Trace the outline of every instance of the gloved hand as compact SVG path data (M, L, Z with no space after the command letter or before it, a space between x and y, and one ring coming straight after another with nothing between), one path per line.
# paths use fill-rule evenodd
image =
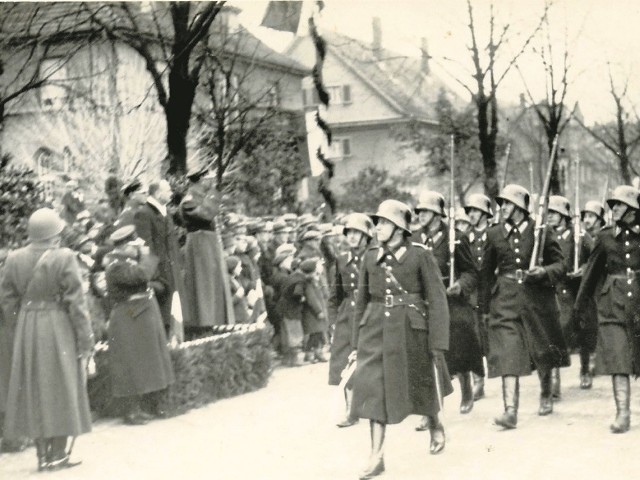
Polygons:
M440 364L440 362L445 362L445 358L444 351L439 349L433 349L430 351L432 359L437 363L435 364Z
M541 266L536 266L530 269L525 272L525 280L528 281L539 282L546 278L547 274L545 269Z
M567 274L566 274L568 278L578 278L582 277L583 274L583 270L581 266L577 271L567 272Z
M357 360L357 350L353 350L349 355L348 357L348 361L349 363L353 362Z
M460 284L457 280L452 286L447 288L446 292L447 296L453 297L458 296L462 293L462 289Z

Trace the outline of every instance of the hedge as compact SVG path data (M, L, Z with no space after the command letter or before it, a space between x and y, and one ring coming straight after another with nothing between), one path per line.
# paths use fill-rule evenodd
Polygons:
M174 416L215 401L253 391L266 386L273 369L273 359L271 341L273 330L270 325L244 324L213 327L213 335L183 343L170 350L176 381L160 396L160 405L168 416ZM121 414L122 401L112 397L108 360L108 344L100 344L96 350L95 358L97 367L97 375L90 380L88 385L91 408L100 417L116 416Z

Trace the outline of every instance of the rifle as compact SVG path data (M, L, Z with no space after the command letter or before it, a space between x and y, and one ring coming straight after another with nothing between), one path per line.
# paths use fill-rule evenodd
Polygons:
M575 167L575 197L574 208L575 212L574 217L574 230L573 234L574 238L574 273L578 272L580 265L580 242L581 224L579 204L580 164L580 159L579 152L576 152Z
M530 261L529 270L531 270L542 263L542 258L544 250L544 246L546 229L546 219L548 211L548 207L550 184L557 149L558 135L554 137L546 174L545 181L541 195L542 202L539 206L538 214L536 217L536 222L534 232L534 244Z
M449 287L453 287L455 280L455 267L454 263L455 257L455 198L454 171L454 137L453 133L450 137L450 201L449 216L450 220L449 225L449 270Z
M610 162L607 161L607 175L606 180L603 191L602 198L602 205L606 205L606 199L608 194L610 178ZM604 220L606 225L610 225L613 223L612 218L612 211L609 209L605 214Z
M511 143L508 143L505 153L505 160L504 165L505 163L504 171L499 191L502 192L506 184L510 155L510 151ZM498 208L495 213L495 221L498 222L500 221L500 209Z

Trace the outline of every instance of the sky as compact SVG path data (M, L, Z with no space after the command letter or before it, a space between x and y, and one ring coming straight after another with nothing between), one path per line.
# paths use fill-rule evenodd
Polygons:
M569 51L569 63L567 104L572 106L577 100L587 123L612 120L614 111L609 89L608 70L612 71L616 87L621 89L626 81L632 101L640 95L640 83L636 78L640 70L640 0L554 0L549 11L549 29L541 32L531 45L539 48L548 44L547 35L552 45L555 71L558 72L564 52ZM470 38L466 0L325 0L325 7L318 21L321 29L333 30L364 41L372 41L372 17L377 16L381 21L383 47L405 55L419 56L422 37L427 40L429 52L438 72L459 88L457 80L469 81L470 56L468 49ZM497 29L509 24L509 42L503 52L503 62L508 61L537 25L544 6L544 0L493 0ZM545 85L544 69L539 54L531 52L520 57L519 64L522 76L512 68L499 89L500 102L517 102L520 94L526 92L525 82L537 102L544 97ZM280 33L259 26L268 2L255 0L232 0L232 4L241 8L240 22L277 50L281 50L291 41L292 35ZM490 1L486 0L472 0L480 44L486 43ZM307 0L303 15L307 17L314 3ZM305 33L303 20L300 33Z

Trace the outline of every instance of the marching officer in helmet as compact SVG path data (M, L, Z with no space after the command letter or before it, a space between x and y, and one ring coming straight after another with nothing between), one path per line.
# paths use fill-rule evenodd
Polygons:
M484 372L482 354L477 336L474 329L474 313L469 299L477 284L477 271L466 235L456 231L454 264L456 277L454 285L447 288L447 293L450 316L450 346L446 356L448 369L451 374L457 374L461 388L461 398L460 413L465 414L472 410L473 404L472 372L481 376ZM449 284L450 259L449 242L449 229L442 219L446 217L445 208L445 201L442 195L434 191L425 191L420 194L415 210L421 228L412 234L412 241L424 246L432 252L437 262L445 285ZM424 417L417 429L422 430L426 429Z
M343 233L350 248L338 255L333 280L330 285L331 292L328 303L329 311L329 318L335 319L335 328L331 345L331 354L329 368L329 385L339 385L341 381L341 374L347 365L350 354L357 347L351 344L354 328L355 298L357 293L358 277L361 260L366 249L374 235L374 227L371 219L368 215L361 213L352 213L346 218ZM356 423L359 419L349 416L352 396L351 386L347 384L345 388L346 411L348 415L337 424L340 427L347 427Z
M361 475L360 479L369 479L384 472L383 447L387 424L398 424L410 414L427 415L430 419L431 436L430 453L436 454L442 451L445 445L444 429L438 418L442 397L449 394L452 390L443 352L449 347L449 315L445 292L432 253L409 242L411 213L410 206L396 200L387 200L381 203L376 214L372 216L379 245L369 248L363 258L357 291L354 339L353 344L357 346L357 365L353 378L352 416L369 419L372 451L367 468Z
M590 389L593 383L592 374L593 367L592 367L597 341L598 320L597 315L597 307L594 298L585 299L587 306L573 321L577 328L577 337L580 361L580 389ZM605 211L603 204L598 201L593 200L586 202L584 209L581 212L581 219L583 227L583 240L589 253L593 250L598 233L606 226Z
M606 224L604 206L599 201L592 200L585 203L585 207L581 212L581 220L585 229L587 234L586 239L590 248L593 248L597 234L602 230Z
M629 376L640 374L639 316L640 306L640 288L637 276L640 271L640 225L638 196L640 192L632 186L623 185L616 188L607 202L612 211L615 225L603 229L597 236L594 248L586 267L576 301L576 309L580 311L586 308L588 299L595 296L597 306L598 324L596 355L596 373L612 376L613 391L616 407L616 417L610 428L613 433L624 433L630 429L630 383Z
M489 221L493 216L493 212L491 206L491 200L486 195L477 193L469 195L464 209L469 218L471 226L468 236L472 256L476 267L479 271L481 264L487 236L487 229L489 225ZM484 357L488 357L488 342L486 325L482 320L482 315L478 306L477 290L472 293L471 300L474 310L476 333L480 342L482 353ZM473 373L473 378L474 388L473 392L474 402L484 397L484 387L485 373L480 374Z
M455 226L456 230L457 230L463 234L468 235L471 229L471 221L464 208L460 207L456 209L455 216Z
M538 371L541 387L539 415L549 415L553 410L550 376L552 368L569 365L570 360L559 323L553 284L563 275L565 268L561 250L550 232L545 232L545 238L542 264L527 270L534 244L534 222L529 217L529 192L519 185L511 184L504 187L497 199L504 222L489 227L480 271L479 292L479 305L487 324L489 341L488 374L490 378L501 377L504 406L504 413L493 421L506 429L516 428L519 397L519 376L531 375L532 363Z
M574 245L574 230L571 224L571 208L569 200L565 197L557 195L549 196L547 223L554 235L562 251L565 261L566 273L557 279L555 286L559 309L559 320L568 349L572 349L578 346L577 327L572 320L575 319L572 315L575 298L579 287L581 271L574 271L575 250ZM561 398L561 385L560 372L558 368L553 368L551 377L553 398L557 400ZM579 256L579 266L587 260L589 253L588 248L581 238ZM587 378L582 378L581 383L586 385ZM588 355L586 361L586 368L588 372Z

